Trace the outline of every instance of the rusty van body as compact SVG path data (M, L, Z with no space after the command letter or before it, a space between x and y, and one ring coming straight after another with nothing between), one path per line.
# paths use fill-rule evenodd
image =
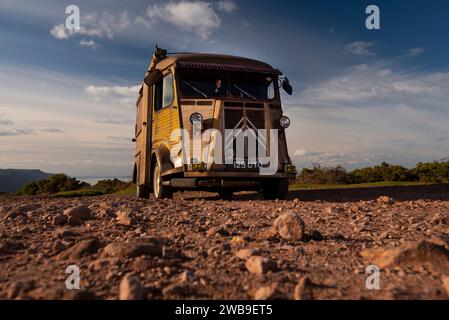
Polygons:
M289 119L283 115L280 96L281 86L291 95L292 89L280 71L263 62L245 58L224 55L192 53L167 55L165 50L157 49L147 72L136 104L137 112L134 141L136 146L134 174L133 179L137 186L138 198L148 198L151 192L158 198L171 198L174 191L199 190L217 192L221 197L230 198L234 192L242 190L258 190L268 199L286 198L289 181L297 174L288 154L285 132L290 123ZM248 140L255 141L250 136L263 139L264 144L256 144L256 158L249 155ZM270 163L258 162L257 157L273 159L270 173L263 173L261 169L269 167ZM267 132L276 132L275 139ZM231 138L227 139L229 135L226 130L231 129ZM236 142L241 133L241 143ZM277 145L275 150L268 145ZM239 132L232 136L232 130ZM195 137L201 137L195 143ZM243 150L237 152L237 147Z

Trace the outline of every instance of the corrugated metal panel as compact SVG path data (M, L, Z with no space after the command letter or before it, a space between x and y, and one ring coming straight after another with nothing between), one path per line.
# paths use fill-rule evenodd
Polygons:
M230 64L210 63L203 62L185 61L176 61L176 65L181 68L202 69L208 69L226 71L237 71L256 72L273 74L278 75L283 74L279 70L253 66L245 65Z

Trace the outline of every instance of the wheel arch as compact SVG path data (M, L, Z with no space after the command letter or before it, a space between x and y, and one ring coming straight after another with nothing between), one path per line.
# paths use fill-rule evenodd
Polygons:
M167 170L171 169L175 166L171 163L170 155L170 151L166 146L162 145L155 148L152 152L151 156L150 171L150 175L149 181L150 179L150 185L151 191L153 188L153 175L154 167L156 164L158 162L163 172Z

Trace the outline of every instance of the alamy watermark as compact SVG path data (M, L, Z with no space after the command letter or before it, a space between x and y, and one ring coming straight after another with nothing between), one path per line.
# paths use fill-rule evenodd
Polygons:
M378 266L374 265L370 265L366 267L365 272L368 276L365 281L365 285L368 290L380 290L380 284L381 286L380 278L381 272L380 274L380 269Z
M203 163L210 167L213 164L219 164L231 165L235 168L244 169L259 169L260 175L273 175L277 173L279 164L278 159L278 152L279 148L278 144L279 134L277 129L265 130L267 129L258 129L247 119L245 120L251 125L247 126L239 125L244 121L240 121L234 129L224 129L224 139L221 131L216 129L208 129L203 132L201 122L194 122L192 132L193 136L191 137L189 131L184 129L176 129L172 131L170 138L170 143L175 145L171 148L170 155L172 163L181 165L188 164Z
M366 28L369 30L379 30L381 29L380 18L380 10L378 6L376 5L370 5L366 8L365 13L369 15L366 19L365 24Z
M78 266L74 265L70 265L66 268L65 273L70 275L66 278L65 284L67 290L79 290L80 288L80 270Z
M66 19L65 24L67 30L74 32L80 31L81 27L80 12L80 8L76 5L70 5L68 6L67 6L65 11L68 16Z

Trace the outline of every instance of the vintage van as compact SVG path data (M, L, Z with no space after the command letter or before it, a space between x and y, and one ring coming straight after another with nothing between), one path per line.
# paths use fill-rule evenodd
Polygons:
M137 186L138 198L149 198L151 192L159 199L171 198L176 191L197 190L216 192L223 198L230 198L235 191L256 190L262 193L265 199L284 199L288 192L289 180L295 178L296 172L288 154L285 132L290 125L290 119L283 115L280 94L281 86L288 94L292 94L292 87L280 71L263 62L245 58L225 55L197 53L169 54L164 50L157 48L143 82L136 105L137 111L134 141L136 145L135 162L133 179Z

